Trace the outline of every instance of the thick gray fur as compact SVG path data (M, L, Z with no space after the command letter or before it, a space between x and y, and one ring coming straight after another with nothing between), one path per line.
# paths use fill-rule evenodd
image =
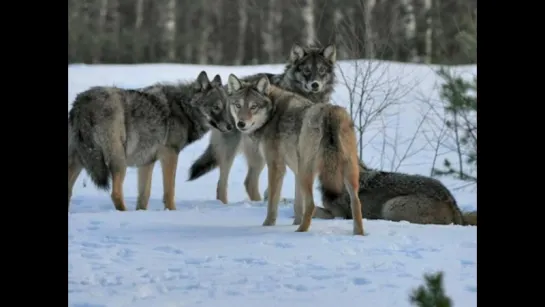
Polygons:
M294 224L299 226L298 231L303 232L309 229L315 207L312 193L313 183L317 176L322 188L322 197L333 198L341 196L344 188L351 192L351 208L355 209L352 214L358 218L354 220L354 235L364 235L360 202L357 195L358 189L358 160L356 146L357 142L353 122L345 108L325 103L316 104L303 96L271 85L267 77L262 77L255 85L242 82L232 73L228 79L229 108L239 131L253 141L268 167L268 189L271 195L268 201L267 216L263 224L265 226L275 225L278 211L278 204L283 180L287 167L295 173L295 181Z
M233 128L229 120L226 93L219 74L211 81L203 70L195 81L182 83L160 83L140 89L123 89L115 87L96 86L78 94L69 113L68 126L68 152L69 180L68 202L70 203L72 187L82 169L85 169L93 182L99 189L109 190L112 174L121 172L123 178L126 167L135 167L152 166L159 158L175 166L178 154L188 145L199 139L213 127L226 132ZM147 205L146 195L139 195L145 199L139 199L139 205L143 210Z
M289 59L282 74L273 75L265 73L242 77L241 81L255 83L264 75L268 78L270 83L281 88L301 95L314 103L329 103L333 92L336 81L335 73L336 57L335 45L329 45L323 48L309 47L303 47L295 43L291 50ZM227 204L226 190L229 172L235 157L239 151L243 152L248 163L248 171L245 181L245 186L251 200L261 200L258 188L258 181L265 164L255 145L247 137L243 136L235 129L229 133L223 133L213 128L209 145L205 151L191 166L188 180L192 181L206 174L219 166L220 170L216 198Z

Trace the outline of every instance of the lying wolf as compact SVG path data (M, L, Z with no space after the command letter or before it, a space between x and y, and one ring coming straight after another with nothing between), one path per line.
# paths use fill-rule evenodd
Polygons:
M441 224L476 225L476 212L465 216L459 208L454 197L444 185L439 181L430 177L391 172L387 172L369 169L360 161L359 167L360 171L359 178L359 197L365 205L362 209L363 217L369 219L381 219L395 221L406 221L421 224ZM335 199L323 199L323 208L317 207L315 214L315 218L330 219L337 217L349 219L353 217L350 205L350 195L345 190L343 195Z

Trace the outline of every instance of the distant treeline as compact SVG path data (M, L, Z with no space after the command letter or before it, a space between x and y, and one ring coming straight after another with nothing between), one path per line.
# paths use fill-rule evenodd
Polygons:
M337 43L338 59L373 58L406 62L418 62L444 64L472 64L474 56L470 56L461 41L465 36L476 34L477 0L84 0L69 0L68 5L69 42L68 63L142 63L165 62L226 65L243 65L285 62L293 42L326 44L332 42Z

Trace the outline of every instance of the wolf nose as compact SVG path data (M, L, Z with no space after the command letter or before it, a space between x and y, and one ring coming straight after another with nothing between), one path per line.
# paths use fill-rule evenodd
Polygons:
M318 88L319 86L318 82L312 82L311 85L312 89L314 89L314 90Z
M237 127L240 128L244 128L246 126L245 122L240 121L238 122L237 123Z

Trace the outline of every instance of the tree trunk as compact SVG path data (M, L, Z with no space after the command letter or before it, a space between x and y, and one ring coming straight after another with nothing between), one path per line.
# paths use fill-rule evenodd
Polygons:
M140 43L142 39L141 35L142 35L141 31L143 22L143 14L144 0L136 0L135 16L135 20L133 36L132 53L133 63L137 63L141 60L142 48L142 44Z
M99 15L96 24L96 33L94 37L94 43L92 55L92 63L95 64L100 63L102 58L102 50L104 34L104 29L106 18L108 11L108 0L101 0L100 5L99 11Z
M425 46L424 63L429 64L431 64L432 60L432 37L433 39L432 32L433 25L432 22L432 0L424 0L424 8L426 16L426 20L425 41Z
M375 42L372 24L373 24L372 19L372 13L376 4L376 0L365 0L364 13L364 21L363 19L364 27L364 42L365 52L364 57L367 59L375 59Z
M200 27L194 30L201 33L198 44L197 49L197 58L198 64L204 65L208 64L208 54L209 38L213 31L214 30L213 25L210 20L210 13L205 9L208 8L207 0L201 0L202 8L199 20L200 22Z
M183 36L182 40L184 61L186 63L193 63L195 59L194 56L195 47L195 43L199 43L199 38L198 27L196 28L194 24L195 17L198 13L200 3L193 0L185 0L182 8L180 8L180 12L183 22Z
M207 48L209 56L211 60L211 64L216 65L220 65L223 61L224 54L223 49L223 41L221 36L223 31L219 28L225 24L224 19L224 13L223 6L225 2L222 0L217 0L209 6L211 7L210 13L212 17L210 21L212 26L215 30L211 31L211 35L208 39L208 46L214 46L211 48Z
M248 4L247 0L238 0L238 19L239 17L238 26L237 52L234 64L239 66L243 65L244 61L247 30L248 20Z
M268 3L267 15L264 28L261 32L261 36L263 41L263 50L265 51L267 62L271 64L277 62L283 49L282 42L282 38L280 35L280 28L279 26L282 20L282 12L279 6L279 0L269 0Z
M164 40L167 50L166 49L167 55L167 60L170 62L176 62L176 55L177 57L176 48L176 0L167 0L164 24Z
M402 4L405 15L404 19L405 23L404 31L405 39L404 41L408 43L409 53L408 60L411 62L418 62L418 52L416 46L416 20L415 11L413 3L414 0L402 0L401 4Z
M335 0L333 6L334 4L333 19L333 25L335 30L334 33L334 40L336 44L337 59L346 59L349 57L348 54L347 49L345 44L340 43L338 42L343 41L343 37L345 36L346 30L343 30L343 25L342 23L345 17L341 8L342 7L339 2Z
M314 0L306 0L303 8L302 9L302 16L304 23L304 28L303 32L304 38L304 42L307 46L314 45L317 41L316 29L314 16L315 4Z
M119 0L108 0L108 12L106 21L105 26L105 33L107 36L106 42L107 50L107 57L108 61L116 63L124 56L122 48L120 48L120 19L119 4Z

